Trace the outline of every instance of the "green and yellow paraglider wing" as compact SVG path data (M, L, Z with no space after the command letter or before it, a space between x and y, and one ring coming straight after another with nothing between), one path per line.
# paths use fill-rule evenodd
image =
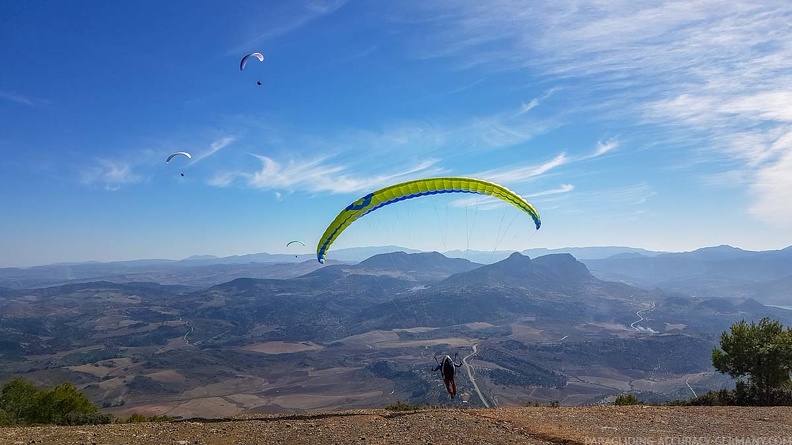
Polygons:
M537 230L541 225L541 220L534 207L521 196L502 186L494 183L474 178L454 177L441 177L409 181L389 186L363 196L342 210L325 231L317 246L317 258L319 262L323 263L330 246L341 233L357 219L381 207L400 201L434 194L453 193L472 193L492 196L512 204L532 217Z

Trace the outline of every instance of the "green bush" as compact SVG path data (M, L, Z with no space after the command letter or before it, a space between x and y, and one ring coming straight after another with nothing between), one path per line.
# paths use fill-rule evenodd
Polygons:
M737 382L736 386L734 390L729 390L723 389L715 391L711 391L693 398L684 400L677 400L669 403L670 405L687 406L760 406L765 405L768 396L775 406L788 406L792 405L792 390L787 386L772 389L768 392L763 392L749 380L745 381L742 380Z
M130 417L125 420L124 423L140 423L147 422L147 417L143 415L137 413L133 413Z
M539 402L528 402L523 405L523 406L528 407L549 407L556 408L560 406L560 405L559 401L555 400L556 401L546 402L547 403Z
M392 411L411 411L425 409L423 406L415 404L405 403L400 401L397 402L386 406L385 409Z
M132 423L155 422L168 422L173 420L176 418L169 416L164 415L156 416L158 415L151 416L147 416L137 413L133 413L130 417L118 423Z
M614 405L619 406L634 405L638 405L639 403L638 399L633 395L628 394L624 395L620 395L615 399Z
M108 423L112 420L111 416L99 414L97 408L81 393L71 383L65 382L52 389L38 389L29 383L20 378L16 378L4 385L0 391L0 424L48 424L71 425Z
M90 425L109 424L113 422L113 414L105 414L96 412L94 413L79 413L73 412L65 415L60 419L59 425Z

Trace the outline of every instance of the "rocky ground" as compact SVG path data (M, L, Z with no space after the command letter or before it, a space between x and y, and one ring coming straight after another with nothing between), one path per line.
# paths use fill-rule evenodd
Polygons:
M329 412L298 415L263 415L216 419L197 419L172 422L66 427L18 427L0 428L0 444L153 444L158 445L285 444L548 444L591 445L792 445L792 410L788 407L753 408L745 407L667 407L631 406L627 407L538 407L483 409L437 409L413 411L362 410Z

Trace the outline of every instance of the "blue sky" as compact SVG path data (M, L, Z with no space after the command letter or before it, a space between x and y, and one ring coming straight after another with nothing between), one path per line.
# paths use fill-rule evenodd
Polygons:
M534 233L530 219L505 205L464 195L409 200L364 217L342 235L332 248L392 244L431 250L621 245L676 251L723 244L758 250L784 248L792 242L792 6L786 2L601 0L596 2L538 1L237 1L101 2L0 1L0 203L0 266L25 266L64 261L111 260L285 252L288 240L303 239L298 253L312 252L321 233L343 207L371 190L400 181L438 175L473 176L501 183L532 201L543 218L543 229ZM251 61L242 73L237 66L243 54L255 51L265 54L265 62ZM194 156L163 162L169 153L184 150Z

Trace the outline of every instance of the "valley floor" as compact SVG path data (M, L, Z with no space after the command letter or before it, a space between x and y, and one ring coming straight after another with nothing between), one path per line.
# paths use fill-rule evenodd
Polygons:
M215 419L195 419L177 422L65 427L28 427L0 428L0 444L149 444L170 445L271 444L473 444L657 445L775 445L792 444L792 410L788 407L705 407L609 406L605 407L541 407L478 409L438 409L398 412L382 410L337 411L297 415L262 415Z

